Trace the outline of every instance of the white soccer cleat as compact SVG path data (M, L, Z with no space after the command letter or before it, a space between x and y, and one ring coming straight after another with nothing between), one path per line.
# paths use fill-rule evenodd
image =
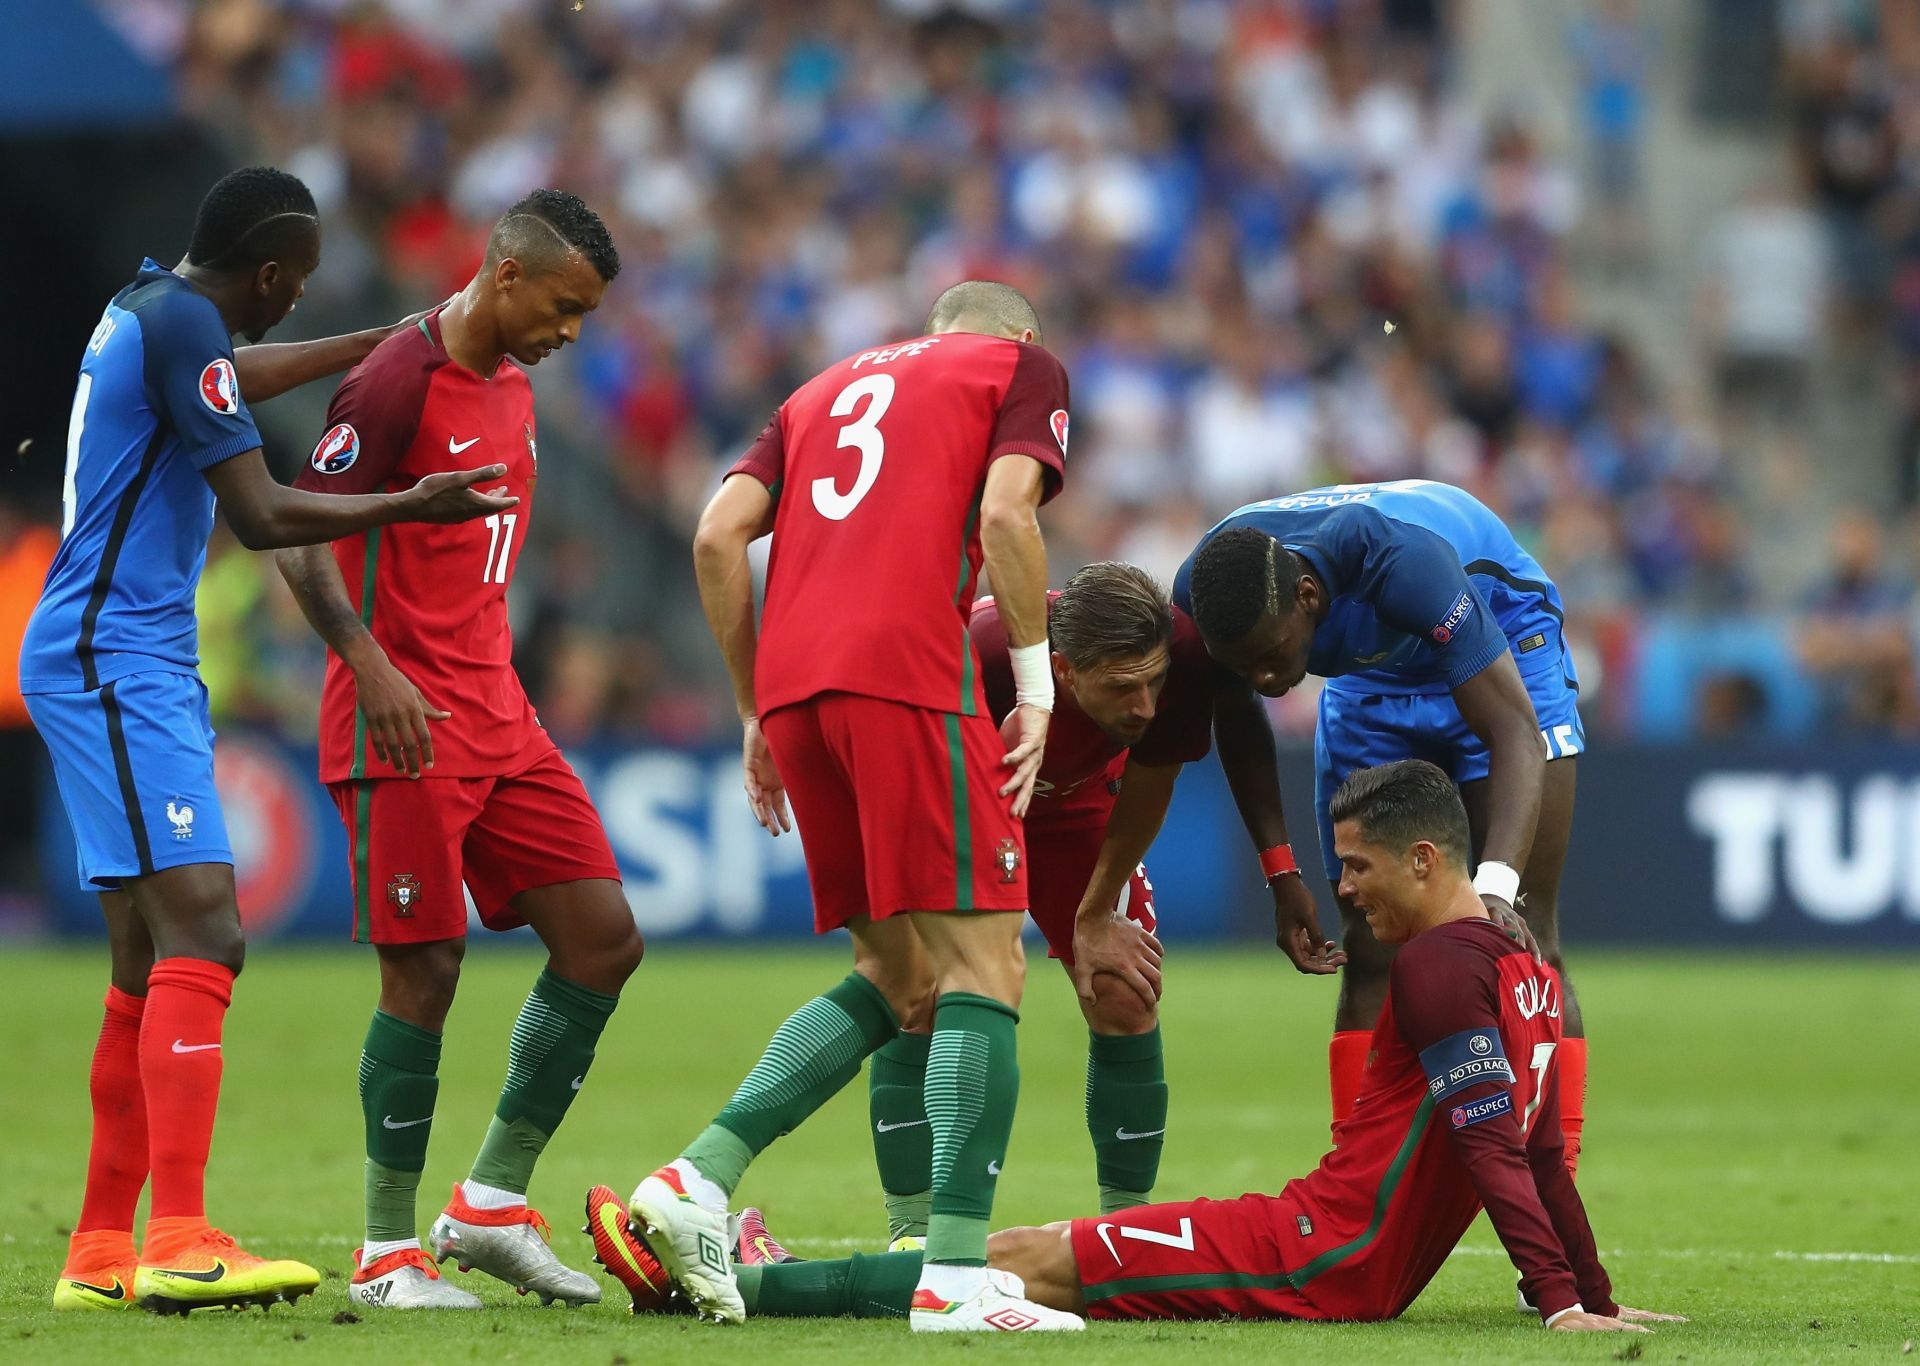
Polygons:
M729 1323L744 1322L745 1312L729 1253L729 1222L725 1213L707 1209L687 1193L679 1173L669 1164L643 1179L632 1195L628 1208L670 1277L702 1318Z
M537 1294L548 1305L557 1300L571 1307L598 1303L602 1295L600 1284L590 1275L567 1267L552 1253L547 1222L528 1206L484 1210L468 1205L458 1184L447 1207L434 1222L428 1238L432 1255L437 1262L455 1261L461 1271L480 1270L514 1287L521 1294Z
M916 1290L911 1302L910 1327L915 1332L1083 1332L1086 1322L1077 1315L1045 1307L1025 1298L1025 1286L1018 1276L1000 1269L987 1269L985 1282L971 1296L951 1302L925 1286Z
M379 1309L434 1309L467 1310L484 1308L482 1300L446 1282L425 1252L417 1247L386 1254L369 1263L363 1262L363 1250L354 1250L356 1271L349 1285L349 1298L358 1305Z

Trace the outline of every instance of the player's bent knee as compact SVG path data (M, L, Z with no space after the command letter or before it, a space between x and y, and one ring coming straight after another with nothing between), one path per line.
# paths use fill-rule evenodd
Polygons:
M1126 981L1110 973L1098 973L1093 977L1094 1001L1085 1011L1087 1023L1093 1032L1101 1035L1130 1036L1150 1033L1158 1024L1158 1002L1148 1002Z

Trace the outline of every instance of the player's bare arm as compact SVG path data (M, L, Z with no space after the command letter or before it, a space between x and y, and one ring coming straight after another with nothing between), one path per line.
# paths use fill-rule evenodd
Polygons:
M1073 976L1083 1007L1091 1010L1096 1000L1095 975L1110 972L1133 990L1150 1017L1162 991L1162 946L1156 936L1125 916L1115 916L1112 912L1133 873L1143 861L1165 820L1181 764L1148 765L1129 760L1115 805L1109 815L1094 871L1075 915Z
M336 336L298 342L257 344L240 348L234 352L234 369L241 395L248 404L258 404L313 381L348 370L362 361L388 336L418 323L427 314L423 311L390 324Z
M373 527L399 522L458 523L512 509L520 500L511 496L477 492L472 485L500 478L506 472L503 465L429 475L407 490L385 494L333 495L308 492L279 483L268 470L258 447L208 468L204 473L239 541L251 551L324 543Z
M1534 707L1510 652L1454 688L1451 695L1468 727L1488 746L1489 825L1480 858L1482 865L1499 862L1516 873L1523 869L1534 839L1544 788L1546 764ZM1514 897L1478 883L1493 918L1539 956L1538 946L1513 905Z
M755 662L757 647L753 576L747 553L750 543L773 530L774 501L768 488L750 475L734 475L726 479L704 511L694 538L696 580L708 624L724 656L743 729L743 773L748 800L758 822L774 836L793 829L784 789L758 722L755 698Z
M429 722L448 719L450 714L428 702L417 687L392 663L349 599L333 553L326 545L289 547L276 552L276 565L310 625L354 675L356 705L366 722L368 739L377 758L414 779L433 767L434 757Z
M1222 666L1213 675L1214 730L1217 750L1237 809L1258 850L1290 846L1280 787L1272 730L1259 696L1245 680ZM1348 960L1345 951L1320 931L1314 895L1297 869L1275 873L1267 879L1274 901L1276 942L1300 973L1329 976Z
M1011 647L1017 650L1045 643L1047 636L1047 571L1045 547L1035 514L1045 492L1045 466L1031 457L1011 453L995 461L988 471L981 503L980 534L985 570L990 580ZM1011 712L1001 730L1010 747L1004 763L1014 771L999 795L1012 797L1013 815L1025 817L1039 771L1050 717L1050 699L1046 708L1024 701Z

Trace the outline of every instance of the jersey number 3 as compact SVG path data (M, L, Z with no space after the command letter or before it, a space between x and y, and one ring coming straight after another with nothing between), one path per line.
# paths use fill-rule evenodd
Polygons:
M822 516L835 521L845 520L866 496L876 479L885 454L884 439L877 425L888 410L895 392L895 378L884 372L865 375L846 386L835 398L829 411L832 417L847 417L862 398L869 400L858 418L840 429L835 448L856 447L860 453L860 466L852 488L843 495L832 477L818 477L810 484L813 503Z

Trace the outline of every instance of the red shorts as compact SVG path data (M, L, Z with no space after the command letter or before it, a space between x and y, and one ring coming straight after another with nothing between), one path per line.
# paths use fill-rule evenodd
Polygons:
M1028 882L1032 917L1049 944L1049 956L1071 964L1074 927L1079 906L1095 867L1106 834L1103 826L1056 829L1029 821L1027 836L1029 860ZM1111 912L1116 917L1130 919L1151 933L1156 927L1152 888L1144 865L1137 866Z
M1323 1318L1327 1315L1293 1287L1289 1253L1278 1230L1293 1218L1291 1203L1280 1197L1251 1194L1232 1200L1207 1200L1142 1206L1111 1215L1073 1220L1069 1235L1090 1318L1220 1319Z
M768 713L761 724L791 804L806 858L817 933L839 928L861 914L880 920L902 911L1024 911L1029 903L1023 829L997 790L1005 782L1004 746L993 722L855 694L827 693Z
M332 782L328 786L347 828L355 897L354 939L361 942L412 943L463 937L468 924L463 882L486 928L509 930L525 923L508 905L520 892L557 883L596 878L619 880L619 872L601 821L579 779L556 747L539 752L528 766L506 777L389 779Z

